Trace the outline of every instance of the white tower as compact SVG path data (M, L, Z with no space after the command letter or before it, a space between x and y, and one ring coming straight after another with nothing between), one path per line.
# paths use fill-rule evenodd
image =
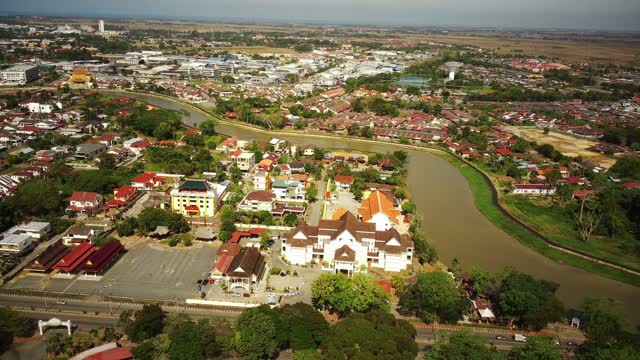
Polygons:
M459 62L455 62L451 61L453 62L448 62L444 64L444 65L447 70L449 74L448 79L450 80L454 80L455 76L455 74L458 70L463 64Z
M104 32L104 22L103 20L99 20L98 29L98 30L100 33Z

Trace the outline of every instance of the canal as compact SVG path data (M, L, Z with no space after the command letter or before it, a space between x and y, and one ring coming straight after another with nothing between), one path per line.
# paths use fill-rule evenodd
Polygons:
M577 306L587 297L609 297L620 302L631 325L640 325L640 313L637 309L636 301L640 296L640 288L605 278L586 271L553 261L523 245L487 220L475 207L472 193L464 176L448 162L426 151L409 151L410 157L407 184L412 200L419 210L426 236L435 246L441 259L448 264L456 256L466 270L474 266L480 266L495 273L507 266L512 266L535 277L559 283L558 296L569 307ZM376 144L295 136L264 132L220 124L216 128L219 133L264 140L276 137L300 144L315 145L324 148L349 149L370 152L385 152L398 150L397 146L382 143ZM186 111L184 122L193 127L206 118L203 114L164 98L141 94L111 92L110 94L133 97L153 105L170 109Z

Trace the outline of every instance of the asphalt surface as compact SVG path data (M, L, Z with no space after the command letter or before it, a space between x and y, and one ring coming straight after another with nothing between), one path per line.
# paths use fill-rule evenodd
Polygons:
M46 320L55 317L65 320L71 320L74 325L88 328L104 326L116 326L120 313L124 310L131 309L135 310L143 308L141 304L114 303L100 302L96 299L80 300L64 300L65 304L58 304L56 298L47 298L32 296L24 296L0 294L0 306L9 306L37 320ZM212 317L225 318L232 320L239 316L242 310L208 307L204 308L183 304L173 306L163 306L164 310L171 313L176 312L188 314L195 319ZM485 343L495 345L501 350L509 350L512 346L522 345L512 340L513 331L503 329L485 328L467 328L468 330L481 337ZM441 326L436 329L432 325L415 324L417 333L416 341L421 347L430 345L439 338L451 332L458 331L461 327L453 326ZM561 346L566 349L572 349L566 342L581 343L580 339L560 339ZM499 335L507 338L503 340L496 339Z

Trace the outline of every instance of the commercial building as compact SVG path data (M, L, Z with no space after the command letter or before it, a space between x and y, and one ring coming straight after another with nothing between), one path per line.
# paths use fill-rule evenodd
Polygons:
M71 250L71 251L56 263L52 268L61 272L70 273L74 271L92 254L96 251L96 247L88 242L84 242Z
M33 240L39 240L43 238L51 231L51 225L47 222L43 222L31 221L31 222L14 226L3 233L6 235L14 234L12 235L26 235L30 236Z
M71 248L64 246L61 239L55 243L56 244L51 245L32 263L25 269L36 272L46 272L50 271L52 267L66 255L71 251Z
M107 266L113 262L124 249L124 246L117 242L108 242L100 247L87 258L78 268L80 270L89 273L97 274L103 271Z
M104 22L103 20L99 20L98 25L98 32L103 33L105 30L104 26Z
M6 252L22 254L32 249L33 245L32 239L29 235L21 234L10 234L6 235L2 235L0 239L0 252Z
M222 205L222 202L227 192L228 180L220 184L211 183L206 180L188 179L181 184L175 184L170 193L172 210L180 213L186 216L214 216Z
M39 73L38 66L34 65L18 65L2 71L0 74L0 77L3 82L12 84L23 85L39 78Z
M360 271L364 267L380 268L385 271L396 272L404 270L413 262L413 243L408 235L401 235L394 227L384 231L377 231L374 223L359 222L351 212L345 212L338 220L321 220L318 226L311 226L306 223L301 223L283 236L282 245L282 256L292 264L302 265L314 262L323 265L323 269L350 274Z
M265 267L265 259L257 248L253 247L244 247L236 243L228 243L222 245L218 251L218 260L212 267L210 271L210 280L225 281L228 290L232 290L240 287L248 292L261 280Z

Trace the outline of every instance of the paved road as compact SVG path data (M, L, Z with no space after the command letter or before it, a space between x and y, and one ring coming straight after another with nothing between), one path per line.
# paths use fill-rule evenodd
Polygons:
M140 309L143 305L135 304L113 303L99 302L97 298L91 298L87 300L66 300L64 305L55 303L55 299L48 299L40 297L7 295L0 293L0 306L9 306L37 320L44 320L53 317L57 317L63 320L69 320L83 327L95 327L109 325L114 327L117 323L119 315L123 310L131 309L135 310ZM195 319L214 317L220 317L232 320L241 314L241 310L216 308L200 308L184 304L184 306L164 306L163 309L168 312L178 312L191 315ZM482 328L465 328L481 337L486 344L495 344L504 349L519 344L510 339L514 331L504 329ZM420 323L415 325L417 333L417 342L421 345L427 345L445 334L457 331L462 327L454 326L433 326ZM571 338L558 338L565 348L567 342L582 343L581 339ZM507 340L499 340L495 338L499 335L504 336Z
M311 225L318 225L321 218L325 201L326 181L323 180L327 172L323 169L320 180L316 181L318 191L317 192L317 200L313 203L310 206L308 223Z

